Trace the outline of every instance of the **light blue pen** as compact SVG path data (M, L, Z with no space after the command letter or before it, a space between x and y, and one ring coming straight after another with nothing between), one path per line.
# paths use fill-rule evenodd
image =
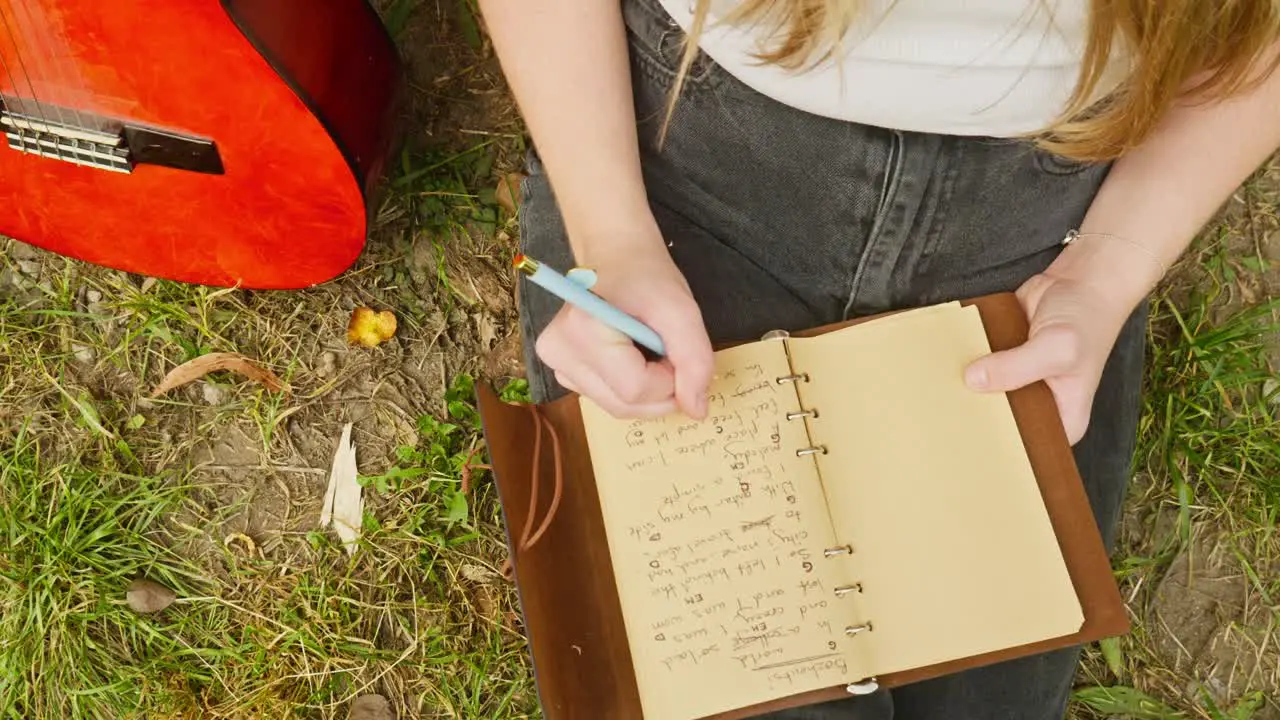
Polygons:
M665 356L664 344L655 331L628 314L620 310L589 290L596 280L594 272L580 270L570 271L569 278L525 255L517 254L514 259L515 267L528 276L529 280L569 303L584 311L608 326L628 336L636 342L660 356Z

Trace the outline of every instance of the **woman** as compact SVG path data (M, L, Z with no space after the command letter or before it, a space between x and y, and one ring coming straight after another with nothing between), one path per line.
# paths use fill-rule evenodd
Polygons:
M526 252L559 267L586 265L598 272L597 292L653 327L668 346L668 360L651 363L626 339L539 291L522 288L521 305L533 393L540 402L569 389L585 394L618 416L705 412L713 343L751 339L774 328L803 328L884 311L1015 289L1032 322L1025 345L975 361L965 378L978 391L1004 391L1044 379L1054 392L1105 541L1112 544L1129 469L1139 408L1146 296L1217 208L1280 144L1280 76L1274 73L1280 12L1274 0L544 0L481 0L491 36L535 143L520 224ZM1047 719L1063 717L1078 652L1072 650L1001 664L870 696L782 713L778 719L871 720Z

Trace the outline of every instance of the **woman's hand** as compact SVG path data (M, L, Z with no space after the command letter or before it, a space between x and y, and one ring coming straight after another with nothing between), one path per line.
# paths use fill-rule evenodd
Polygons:
M1083 437L1088 427L1094 397L1104 368L1123 325L1142 296L1161 276L1149 259L1136 254L1133 248L1105 241L1082 247L1070 247L1043 273L1031 277L1015 293L1029 319L1029 338L1023 345L978 359L966 369L965 380L975 390L1002 392L1012 391L1043 379L1053 393L1068 437L1073 445Z
M487 30L549 180L577 261L597 272L596 292L652 327L662 337L669 356L663 362L648 362L629 340L572 307L562 310L536 342L537 353L566 387L589 397L617 416L649 416L679 409L701 418L713 365L710 344L687 284L670 259L651 212L642 175L627 35L620 2L582 2L578 0L479 0Z
M1030 279L1017 293L1030 319L1030 338L1023 346L978 360L968 369L967 378L974 387L1004 392L1043 379L1054 393L1071 442L1077 442L1087 429L1092 402L1106 360L1125 320L1221 205L1280 145L1280 123L1275 122L1280 105L1280 72L1270 71L1280 45L1273 45L1260 54L1256 67L1267 74L1228 98L1206 102L1194 97L1176 104L1142 144L1126 152L1110 170L1081 225L1082 236L1061 254L1043 274ZM1092 231L1113 234L1112 238L1084 237Z
M592 291L651 327L662 339L667 355L659 362L648 361L631 339L569 304L562 309L535 342L539 359L555 371L556 379L567 389L587 396L615 417L652 417L680 410L698 420L706 415L708 387L713 373L712 348L698 307L682 274L673 262L655 225L635 237L591 243L590 256L581 260L598 275Z

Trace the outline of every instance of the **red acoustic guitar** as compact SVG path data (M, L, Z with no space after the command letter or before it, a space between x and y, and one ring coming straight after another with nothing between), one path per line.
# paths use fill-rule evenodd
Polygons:
M392 41L366 0L0 0L0 121L8 143L0 143L0 234L103 266L191 283L254 288L298 288L329 280L350 266L365 244L371 195L392 147L401 69Z

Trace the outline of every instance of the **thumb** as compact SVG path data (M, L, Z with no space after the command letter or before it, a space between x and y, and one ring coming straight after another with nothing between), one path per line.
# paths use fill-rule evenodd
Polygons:
M1033 335L1023 345L1007 350L993 353L975 361L966 368L964 376L967 385L973 390L996 392L1005 392L1018 389L1069 370L1078 354L1079 341L1075 333L1066 327L1048 327Z

